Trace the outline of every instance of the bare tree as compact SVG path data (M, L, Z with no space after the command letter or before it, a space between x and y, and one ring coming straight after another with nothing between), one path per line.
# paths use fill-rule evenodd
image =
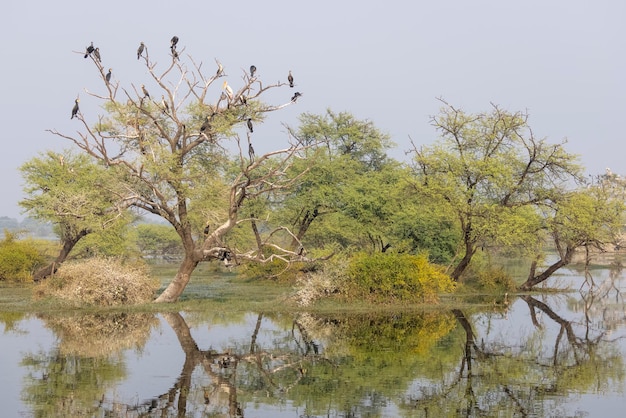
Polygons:
M255 237L246 248L234 248L226 244L226 236L234 228L248 223L254 226L254 217L242 217L242 209L248 201L263 197L269 199L293 186L308 167L288 176L293 161L304 156L303 150L318 145L313 143L304 144L287 135L284 148L262 154L248 155L253 136L246 124L251 119L258 124L266 114L295 104L286 90L284 103L271 106L260 101L261 95L271 90L279 90L289 84L280 81L267 85L257 76L253 77L243 70L239 81L230 86L225 67L216 59L217 69L210 75L190 56L183 57L184 49L178 50L162 72L150 58L149 49L146 44L139 59L146 68L149 79L123 86L119 81L112 82L99 60L91 58L102 80L103 94L86 90L87 95L100 102L107 113L96 118L95 122L80 111L75 115L82 128L75 135L68 135L55 130L49 131L74 143L78 148L106 166L117 166L124 173L126 188L121 198L132 202L132 206L162 218L172 225L181 239L185 254L177 274L155 302L172 302L177 300L187 285L194 270L200 262L213 259L242 261L247 260L262 263L279 258L286 263L305 259L303 255L286 248L294 236L285 226L263 228L263 237L257 228L252 231ZM239 138L238 127L246 131L246 139Z

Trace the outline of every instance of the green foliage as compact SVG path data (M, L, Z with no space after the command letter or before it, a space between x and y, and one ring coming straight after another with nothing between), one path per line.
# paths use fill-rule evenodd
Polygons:
M133 219L132 212L126 210L127 204L120 199L121 191L121 178L116 167L97 164L88 155L76 155L69 151L59 154L50 151L26 162L20 168L26 184L24 189L28 197L19 202L33 218L52 224L64 248L57 261L61 262L81 239L87 236L79 245L86 254L120 255L128 253L129 248L125 233L127 224Z
M470 263L476 248L486 242L502 245L526 245L534 249L542 243L541 223L536 209L547 200L556 196L573 181L581 179L581 169L576 156L567 152L563 144L549 144L546 140L535 138L528 124L528 115L523 112L509 112L494 105L490 112L470 114L445 103L439 115L432 117L431 122L441 134L440 140L432 145L416 149L415 170L418 194L438 203L446 212L453 213L463 241L457 264L452 274L455 280L461 276Z
M428 302L436 302L440 292L450 292L454 290L455 285L451 278L444 273L443 268L429 263L428 258L425 254L414 255L395 253L358 253L350 261L347 274L355 288L356 293L378 301L413 301L418 300Z
M0 241L0 280L21 281L25 281L29 280L34 269L43 262L43 258L39 251L37 246L33 240L18 240L15 235L5 230L5 236L4 240Z
M174 229L171 225L148 223L139 223L135 227L137 246L143 257L164 259L179 258L183 256L183 250L180 238Z
M478 283L481 288L490 291L515 291L516 285L512 277L501 267L493 267L482 270L478 273Z

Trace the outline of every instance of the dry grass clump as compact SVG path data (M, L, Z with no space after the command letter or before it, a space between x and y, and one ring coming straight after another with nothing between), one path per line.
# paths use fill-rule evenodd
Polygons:
M136 265L124 264L119 260L108 258L90 258L92 259L64 263L53 277L46 280L41 286L38 292L39 296L51 296L74 302L92 305L107 306L137 304L151 301L160 285L157 279L151 278L146 265Z
M308 273L302 278L298 278L298 283L296 288L295 301L300 306L309 306L318 300L343 291L345 287L346 277L346 272L348 264L347 260L344 259L340 260L330 260L321 270Z
M159 322L154 314L144 313L110 313L108 314L82 314L78 316L41 316L47 326L54 331L60 341L59 348L61 353L95 358L108 356L126 349L134 349L139 351L144 347L150 336L152 328L158 326Z

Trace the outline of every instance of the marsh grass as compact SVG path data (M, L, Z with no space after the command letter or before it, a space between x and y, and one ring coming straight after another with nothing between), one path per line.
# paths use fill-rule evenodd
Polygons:
M67 314L87 314L98 313L104 310L110 313L124 312L131 313L141 313L178 312L182 311L195 312L211 311L218 312L293 312L297 311L318 312L348 312L389 311L436 310L480 305L485 306L502 306L504 299L504 293L500 291L487 291L460 284L454 293L440 295L439 304L419 303L393 303L373 305L368 301L350 297L343 294L332 294L320 299L305 307L298 304L296 294L300 288L293 283L271 280L240 278L235 271L221 271L210 265L200 265L179 301L171 304L155 304L150 302L130 305L102 307L85 305L80 306L55 298L34 298L34 294L41 285L35 284L16 284L0 283L0 312L35 313L54 313L60 311ZM178 266L171 264L149 264L150 276L159 280L163 289L175 275ZM509 292L509 301L514 300L516 292Z

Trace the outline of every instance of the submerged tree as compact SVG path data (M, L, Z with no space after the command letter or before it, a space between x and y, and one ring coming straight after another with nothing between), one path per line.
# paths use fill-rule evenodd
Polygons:
M238 225L248 223L254 226L254 217L241 218L242 208L257 197L275 195L291 187L307 169L306 165L297 172L288 171L294 161L300 157L303 151L316 145L290 141L284 148L262 154L255 154L252 142L253 134L248 127L248 121L261 122L266 114L294 104L288 92L284 93L284 103L271 106L260 101L260 97L268 91L288 86L286 82L264 84L261 79L246 72L231 87L224 67L217 61L217 70L208 76L202 65L189 57L183 59L184 48L175 51L169 64L161 71L149 56L148 46L146 44L138 59L146 68L148 79L126 86L107 80L104 67L94 58L93 63L101 79L102 93L87 92L90 97L101 102L106 114L93 119L78 111L76 117L82 129L75 135L64 134L54 130L50 132L72 142L82 151L107 167L115 167L125 179L125 199L129 199L132 206L162 218L172 225L182 242L184 256L175 277L156 301L161 302L177 301L199 262L212 259L263 262L278 258L288 262L304 257L284 245L293 235L283 225L269 231L254 231L255 239L235 247L228 243L227 234ZM237 133L238 129L245 132L244 139ZM228 149L235 151L231 159Z

